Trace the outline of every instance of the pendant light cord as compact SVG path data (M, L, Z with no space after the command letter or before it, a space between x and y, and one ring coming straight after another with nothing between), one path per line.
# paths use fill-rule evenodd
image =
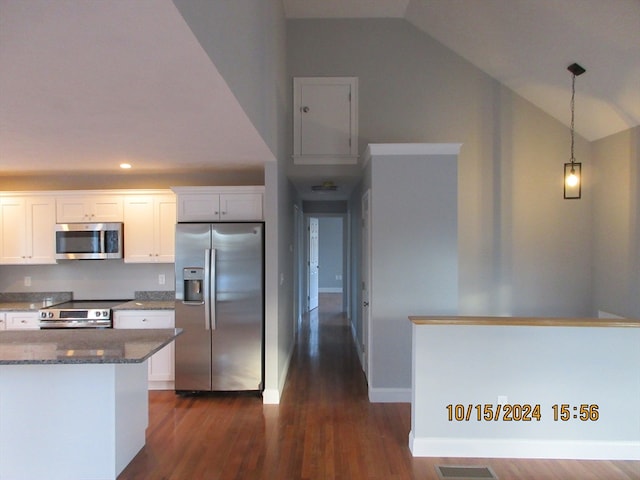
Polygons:
M574 153L574 121L575 99L575 81L576 75L572 73L572 93L570 105L571 115L571 127L570 125L571 133L571 159L572 169L575 162Z

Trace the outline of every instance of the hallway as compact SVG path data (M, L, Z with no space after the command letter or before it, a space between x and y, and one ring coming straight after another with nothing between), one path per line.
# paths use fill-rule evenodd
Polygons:
M150 423L147 433L147 444L117 480L239 480L250 479L273 480L378 480L439 480L436 465L465 465L490 466L500 480L520 479L543 480L640 480L640 462L606 462L556 460L466 459L413 458L407 446L410 427L410 404L372 404L368 402L367 387L352 340L348 323L341 311L340 294L322 294L319 307L303 319L280 405L264 405L256 395L223 395L178 397L172 391L150 392Z

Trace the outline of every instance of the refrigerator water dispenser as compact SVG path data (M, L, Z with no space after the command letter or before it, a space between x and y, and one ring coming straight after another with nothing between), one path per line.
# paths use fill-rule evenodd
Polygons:
M196 267L188 267L183 269L184 291L184 302L204 303L204 290L203 286L204 278L204 268Z

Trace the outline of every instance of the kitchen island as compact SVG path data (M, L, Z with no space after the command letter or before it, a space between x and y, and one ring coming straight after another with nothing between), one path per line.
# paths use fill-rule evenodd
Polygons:
M51 480L114 480L145 444L145 432L148 422L147 359L174 340L182 331L174 329L116 330L112 329L0 331L0 479L40 480L45 478Z
M492 317L460 317L410 316L413 332L412 367L412 414L409 444L414 456L448 457L537 458L640 460L640 321L623 319Z

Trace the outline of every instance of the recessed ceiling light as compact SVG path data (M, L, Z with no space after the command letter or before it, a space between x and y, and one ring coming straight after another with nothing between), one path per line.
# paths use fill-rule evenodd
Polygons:
M127 163L121 163L120 166L121 169L130 169L132 168L131 164Z

